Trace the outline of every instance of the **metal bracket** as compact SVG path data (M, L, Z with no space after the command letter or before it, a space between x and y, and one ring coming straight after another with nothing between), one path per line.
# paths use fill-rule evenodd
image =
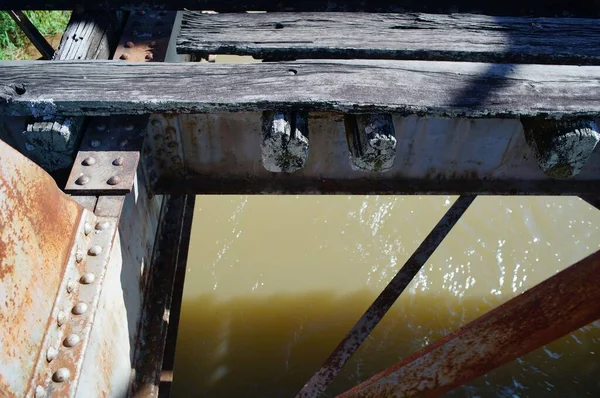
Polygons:
M148 120L148 116L118 116L114 117L100 117L91 119L78 152L66 186L65 191L71 194L96 195L106 194L111 195L122 195L131 192L139 160L140 154Z

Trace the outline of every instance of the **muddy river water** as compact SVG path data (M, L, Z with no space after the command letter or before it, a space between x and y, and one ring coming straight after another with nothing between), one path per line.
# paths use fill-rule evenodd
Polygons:
M197 197L176 354L173 391L174 397L292 397L319 366L454 201L455 196L205 196ZM575 197L479 197L328 390L327 396L334 396L461 326L600 248L600 212ZM446 395L453 397L600 397L600 321L500 368Z

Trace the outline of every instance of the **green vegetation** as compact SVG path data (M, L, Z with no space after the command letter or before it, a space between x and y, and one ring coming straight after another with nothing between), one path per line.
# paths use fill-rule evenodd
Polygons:
M27 57L25 49L30 42L15 23L7 12L0 11L0 60L7 60L22 59ZM48 38L64 31L70 17L70 11L23 11L44 37Z

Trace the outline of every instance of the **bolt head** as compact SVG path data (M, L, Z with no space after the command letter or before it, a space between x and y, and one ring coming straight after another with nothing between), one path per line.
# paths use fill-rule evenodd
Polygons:
M96 126L96 130L99 131L105 131L106 129L106 125L104 124L97 124Z
M72 312L75 315L80 315L84 314L87 310L88 308L87 304L83 302L79 302L73 307Z
M65 339L62 344L66 347L73 347L79 343L80 341L80 337L76 334L69 334Z
M76 257L75 258L77 263L81 263L83 260L83 252L82 254L81 250L77 250L76 255Z
M103 231L107 229L110 225L108 221L102 221L98 223L97 223L95 227L95 229L99 231Z
M107 184L112 185L112 186L117 185L120 183L121 183L121 178L118 176L113 176L108 179Z
M63 311L59 311L57 315L57 325L60 327L66 322L67 318L67 316L65 312Z
M49 347L47 350L46 354L46 358L47 362L51 362L52 361L56 358L58 354L58 350L57 349L53 347Z
M93 283L95 279L95 275L92 273L85 273L85 274L81 276L80 281L81 284L85 284L85 285Z
M59 368L52 376L52 380L55 382L60 383L66 381L70 378L70 371L66 368Z
M90 179L89 177L85 175L81 175L76 179L75 184L80 185L82 186L87 184L88 182L89 184Z
M92 225L88 222L87 221L84 225L84 233L86 236L90 234L92 230Z
M86 166L90 166L95 164L96 162L95 158L91 157L86 157L82 162L83 165Z
M131 41L127 41L125 44L126 49L127 48L131 48L134 47L135 44Z
M96 246L93 246L89 249L88 254L92 256L96 256L100 254L102 251L102 247L98 245L94 245Z
M129 55L127 53L123 53L120 57L121 60L125 60L129 59Z
M99 146L103 143L100 140L91 140L90 145L94 148L100 147Z
M132 131L134 129L134 125L132 124L128 124L123 128L127 131Z
M38 385L35 390L35 398L45 398L47 395L45 390L43 386L39 385Z
M124 158L122 157L117 157L117 158L113 160L112 164L115 166L122 166L124 163Z
M75 288L76 285L74 280L70 278L69 278L66 285L66 289L69 294L73 292Z
M145 59L147 60L151 60L153 59L153 55L152 53L148 53L145 55Z

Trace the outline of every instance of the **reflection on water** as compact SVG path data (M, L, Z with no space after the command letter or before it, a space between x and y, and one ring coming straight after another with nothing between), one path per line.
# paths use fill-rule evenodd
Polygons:
M173 392L173 397L290 397L300 389L453 202L456 197L352 196L205 196L197 199L177 348ZM327 397L343 391L450 332L587 255L600 247L600 213L577 198L479 197L333 384ZM599 396L600 323L594 324L526 356L448 394L453 397L566 397Z

